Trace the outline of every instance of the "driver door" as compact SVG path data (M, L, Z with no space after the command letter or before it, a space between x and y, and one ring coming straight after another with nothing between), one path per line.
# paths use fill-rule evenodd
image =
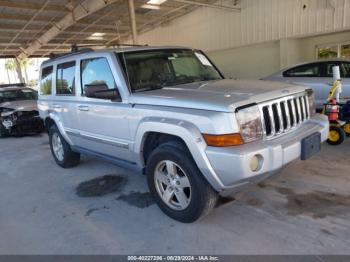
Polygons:
M99 155L119 160L130 160L130 136L128 118L128 113L131 109L130 105L126 104L121 101L117 102L106 99L90 98L86 97L84 93L84 86L99 83L107 85L109 89L113 89L118 88L115 77L112 72L111 67L111 62L109 57L91 57L79 61L80 67L80 72L81 94L79 103L76 104L77 118L79 122L79 130L75 133L79 137L77 146L82 150L86 150Z

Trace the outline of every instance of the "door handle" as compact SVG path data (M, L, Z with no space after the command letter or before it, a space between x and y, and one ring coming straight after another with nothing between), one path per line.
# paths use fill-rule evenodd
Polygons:
M80 105L78 107L79 112L80 111L89 111L89 107L88 106Z
M53 104L53 108L56 109L61 109L62 108L61 105L57 104Z

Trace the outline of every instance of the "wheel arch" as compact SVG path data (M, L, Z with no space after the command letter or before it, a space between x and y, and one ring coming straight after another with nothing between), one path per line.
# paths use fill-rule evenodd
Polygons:
M194 124L187 121L154 117L152 117L141 122L136 133L134 148L134 152L139 158L139 162L143 168L146 163L147 157L154 148L155 145L159 145L163 141L167 142L172 139L179 142L187 148L193 159L204 176L214 189L218 190L223 187L223 185L210 164L205 152L207 146L199 129Z
M49 132L49 129L54 125L58 128L61 134L67 142L71 145L72 145L72 142L65 131L64 127L63 127L62 123L58 117L55 115L51 114L45 118L44 122L48 132Z

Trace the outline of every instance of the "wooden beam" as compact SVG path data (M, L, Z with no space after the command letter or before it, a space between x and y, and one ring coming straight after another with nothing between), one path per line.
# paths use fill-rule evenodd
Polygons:
M16 33L10 41L9 44L13 43L18 37L28 26L47 6L50 1L51 0L46 0L46 2L42 5L40 9L35 12L34 14L21 29L17 32ZM8 44L5 48L5 51L8 47ZM18 59L15 60L18 62ZM0 54L1 56L1 52Z
M191 0L170 0L172 1L181 3L185 4L189 4L198 6L211 8L224 10L227 11L236 11L236 12L241 10L241 9L237 7L233 7L225 5L217 4L212 4L200 2L195 1Z
M111 33L115 32L115 25L110 24L108 28L103 25L94 24L94 26L90 27L89 28L89 29L84 32L86 32L95 33L93 32ZM0 28L0 32L14 32L21 29L21 25L9 24L1 24ZM66 34L74 33L78 33L82 31L86 26L87 25L92 24L90 23L86 23L85 26L76 24L76 25L70 27L62 31L61 33L68 33ZM22 31L24 32L33 33L42 31L43 27L30 25L26 29ZM124 25L120 27L120 30L130 30L130 28L128 25ZM50 28L48 24L47 29Z
M19 58L23 58L31 55L34 53L44 45L49 42L66 29L85 17L92 14L113 3L118 0L85 0L79 3L72 11L65 16L53 26L42 35L33 42L22 52Z
M42 4L33 3L33 1L29 2L10 1L6 0L1 0L0 3L0 7L3 7L17 9L21 9L34 10L36 11L41 9L42 5ZM47 11L64 12L66 9L65 5L63 5L49 4L46 8Z

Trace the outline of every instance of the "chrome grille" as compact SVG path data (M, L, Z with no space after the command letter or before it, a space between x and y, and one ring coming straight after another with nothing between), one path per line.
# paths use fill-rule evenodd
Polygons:
M259 104L261 119L263 125L264 135L267 138L271 138L277 136L281 134L289 131L295 128L305 121L309 119L310 115L308 99L306 94L302 93L296 95L284 97L279 99L266 102Z

